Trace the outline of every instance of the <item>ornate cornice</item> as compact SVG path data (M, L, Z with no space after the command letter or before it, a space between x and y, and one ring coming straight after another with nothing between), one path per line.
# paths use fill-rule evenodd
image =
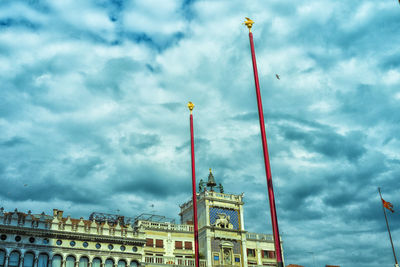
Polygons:
M112 236L108 236L82 233L78 232L66 232L48 229L47 230L43 229L25 228L21 227L4 225L0 225L0 231L7 234L30 235L37 237L41 237L46 238L78 240L83 241L102 242L127 245L143 246L146 243L145 239L126 237Z

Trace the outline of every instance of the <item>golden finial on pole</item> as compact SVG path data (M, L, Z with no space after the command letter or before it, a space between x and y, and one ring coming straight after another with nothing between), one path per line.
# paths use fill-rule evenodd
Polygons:
M210 175L212 173L212 169L210 167L209 169Z
M242 24L244 24L248 27L249 31L250 33L251 31L252 25L254 24L254 20L253 22L250 18L246 17L245 16L246 21Z
M192 115L192 111L195 105L191 102L188 102L188 107L190 111L190 112Z

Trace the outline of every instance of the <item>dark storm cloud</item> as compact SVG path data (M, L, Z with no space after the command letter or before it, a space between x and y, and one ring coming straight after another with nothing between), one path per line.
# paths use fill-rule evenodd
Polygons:
M359 84L354 90L350 90L347 92L337 94L341 104L340 108L342 112L349 116L352 116L357 119L359 123L363 123L365 125L375 125L383 123L395 123L400 122L400 117L397 111L397 100L393 99L391 92L386 89L375 86L364 84ZM394 124L389 127L398 127ZM394 135L393 138L397 138L397 135ZM376 104L381 103L383 104Z
M158 163L156 161L153 165L143 164L140 166L120 166L120 171L118 176L108 182L108 186L112 188L112 191L132 194L133 195L144 195L149 196L153 199L163 199L169 196L176 195L183 191L185 187L189 188L190 181L183 182L185 178L166 171L162 166L158 167Z
M78 179L83 179L85 178L94 171L96 171L102 168L102 165L104 165L104 163L101 159L97 157L92 157L94 158L87 158L76 160L76 161L71 164L73 164L72 175Z
M125 154L129 154L142 153L146 150L150 148L158 145L161 143L160 136L152 134L148 134L132 133L129 137L125 137L121 138L120 142L121 146L122 149Z
M206 154L207 152L207 150L210 146L210 141L207 139L199 137L195 137L195 145L196 153ZM181 145L176 147L175 148L177 152L181 152L186 150L190 151L191 147L191 141L189 140L187 141Z
M0 30L3 28L8 28L10 27L17 28L17 29L21 27L22 28L27 28L33 30L38 30L40 25L32 23L31 21L22 19L23 20L9 19L2 19L4 20L0 20Z
M177 111L179 107L180 108L182 106L181 103L173 102L169 103L165 103L161 105L171 111Z
M399 69L400 67L400 55L394 54L392 54L382 59L381 68L385 70L394 69Z
M258 114L254 112L252 113L246 113L237 115L232 118L232 119L237 120L244 120L242 121L254 120L258 119Z
M127 57L121 58L115 58L111 59L105 63L104 68L98 73L91 75L86 78L86 86L94 92L103 92L112 96L116 98L122 98L124 93L121 87L121 81L125 80L134 72L143 68L143 64L135 61Z
M330 192L328 196L324 198L324 201L326 205L334 207L339 207L347 205L353 203L359 203L359 201L363 201L363 197L361 196L357 196L357 189L349 190L345 188L338 188L340 189L333 191L335 192Z
M345 157L350 161L357 161L366 151L363 145L363 139L364 137L362 133L357 131L350 132L345 135L340 135L333 131L325 131L317 130L305 131L295 127L287 126L281 126L280 128L284 136L288 140L295 141L301 144L306 149L310 151L314 151L331 158Z
M0 142L0 146L7 148L11 148L20 145L28 144L29 142L23 138L21 137L16 136L8 140Z
M26 0L28 1L22 0L4 0L6 1L2 1L5 7L7 4L19 2L25 4L26 4L30 7L38 11L46 13L50 11L50 8L48 4L46 1L40 0Z
M93 204L105 198L104 197L101 192L92 188L84 187L76 185L67 181L62 181L58 176L48 176L41 179L34 179L25 181L25 183L19 183L10 178L5 178L3 175L2 182L2 186L0 190L1 198L16 201L49 201L60 200L69 201L75 203L89 203Z
M126 0L110 0L112 1L106 0L102 0L100 1L96 1L96 5L104 8L107 10L111 21L115 22L120 20L121 13L124 7L125 1Z
M132 41L136 43L143 43L159 52L161 52L175 45L186 36L183 32L178 32L170 36L152 36L147 34L143 32L135 32L125 31L122 36L128 40Z

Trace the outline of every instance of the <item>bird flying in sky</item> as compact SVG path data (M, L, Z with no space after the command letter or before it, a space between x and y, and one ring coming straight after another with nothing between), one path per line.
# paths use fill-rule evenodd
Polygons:
M275 74L277 79L280 80L280 76L277 74ZM400 0L399 0L399 1L400 1Z

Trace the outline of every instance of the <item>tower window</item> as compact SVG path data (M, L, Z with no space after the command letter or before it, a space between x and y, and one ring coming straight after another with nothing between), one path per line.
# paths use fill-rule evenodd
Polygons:
M256 253L255 255L255 249L247 249L247 256L250 257L255 257Z
M185 242L185 249L187 249L191 250L192 248L192 242Z
M163 248L163 240L158 240L157 238L156 243L156 247L159 248Z
M147 238L146 241L146 246L153 247L153 239Z
M175 241L175 249L182 249L183 248L182 243L182 241Z

